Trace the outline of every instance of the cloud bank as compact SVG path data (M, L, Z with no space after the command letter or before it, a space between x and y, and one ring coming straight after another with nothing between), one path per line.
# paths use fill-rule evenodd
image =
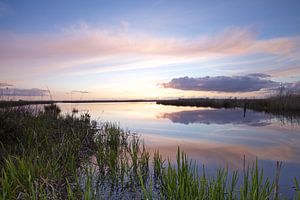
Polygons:
M256 73L254 74L250 74L242 76L232 76L198 77L199 78L187 77L188 76L173 79L169 82L161 84L165 88L170 88L182 90L204 91L215 92L226 92L230 93L241 92L255 92L263 90L277 90L283 88L292 92L300 92L300 82L290 83L282 83L266 79L270 77L268 74Z
M22 97L26 97L43 96L47 96L49 91L36 88L29 89L13 88L0 88L0 95L6 97L17 97L15 96Z

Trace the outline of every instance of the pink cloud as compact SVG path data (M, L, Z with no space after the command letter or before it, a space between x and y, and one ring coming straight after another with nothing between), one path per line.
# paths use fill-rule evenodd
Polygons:
M273 75L274 76L289 76L293 75L300 74L300 65L296 65L286 68L279 68L273 69L268 71L268 73Z
M200 37L196 39L172 38L165 38L139 34L130 34L126 31L113 31L98 29L93 29L82 23L79 27L72 27L56 34L34 35L27 35L0 33L0 68L4 70L9 70L21 68L28 68L36 70L40 70L46 66L55 68L68 65L68 63L74 64L83 62L83 60L94 59L99 59L111 56L128 55L157 56L161 56L181 58L198 58L217 55L232 56L244 54L263 53L281 55L285 56L294 50L299 42L299 38L276 38L268 40L259 40L254 32L248 29L239 28L229 29L216 35L207 37Z
M287 54L292 51L291 50L295 48L295 44L299 44L299 38L277 38L275 39L261 40L255 43L251 48L252 48L254 52L258 50L264 53L277 54Z

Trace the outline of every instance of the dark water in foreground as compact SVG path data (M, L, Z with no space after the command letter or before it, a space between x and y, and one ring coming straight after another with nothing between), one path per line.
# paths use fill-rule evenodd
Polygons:
M264 168L266 175L272 178L275 174L276 161L283 161L283 165L280 178L280 189L287 197L291 194L294 176L300 180L300 130L299 119L292 120L281 117L281 118L263 113L251 111L247 110L245 119L242 109L218 109L187 107L179 107L159 105L152 103L101 103L99 104L58 104L64 112L71 112L72 108L76 108L81 112L89 112L94 120L116 122L123 128L139 134L143 137L148 148L152 150L159 149L161 154L174 160L178 145L186 152L187 152L190 158L197 161L201 167L204 163L209 172L213 172L220 167L225 167L242 170L243 163L242 159L245 154L246 161L251 164L255 161L256 157L259 159L259 166Z

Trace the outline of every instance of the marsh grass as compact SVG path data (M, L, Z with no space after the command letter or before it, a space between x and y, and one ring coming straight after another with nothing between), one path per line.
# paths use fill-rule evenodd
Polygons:
M257 161L251 168L246 170L243 179L243 184L238 185L239 176L237 171L234 171L230 177L227 169L221 169L217 170L216 175L210 177L206 175L204 167L201 175L199 175L198 166L196 163L189 160L186 154L178 148L177 157L177 162L173 166L169 160L166 169L163 169L162 190L162 197L165 199L260 199L272 199L272 195L274 188L274 184L270 183L269 179L264 177L263 170L259 170Z
M300 105L300 94L287 94L285 95L281 95L273 96L268 98L260 99L250 99L252 98L244 99L233 98L217 99L203 98L185 99L163 100L157 100L157 104L167 105L184 106L206 107L219 108L242 108L249 109L257 111L262 111L278 115L285 115L285 114L299 117Z
M100 187L102 194L107 193L108 188L110 188L109 195L108 197L112 197L124 192L131 193L140 190L141 184L146 184L148 178L150 153L146 149L143 143L137 135L121 129L117 124L109 123L104 123L99 130L99 131L95 136L95 141L97 149L95 152L95 156L97 161L96 166L98 173L98 178L97 183ZM140 182L140 177L144 181Z
M282 196L275 195L279 185L265 177L263 170L258 167L258 161L251 166L245 166L242 175L236 171L229 173L227 169L219 169L214 176L206 174L205 167L199 171L197 163L189 159L187 154L178 148L176 161L164 160L158 150L154 151L152 156L146 148L142 139L137 134L121 129L118 124L110 123L97 123L91 120L88 114L79 115L75 113L68 115L61 115L58 107L53 104L43 109L33 109L29 107L20 107L0 109L0 135L1 139L0 152L0 163L1 167L0 182L0 199L118 199L277 199ZM295 200L300 198L298 182L295 178Z
M2 169L0 178L1 186L2 199L13 199L18 197L28 199L47 199L52 198L57 199L62 198L67 195L66 186L66 177L70 181L76 180L76 171L80 164L80 160L93 151L92 137L95 132L91 126L89 115L83 115L79 117L59 115L58 109L41 111L42 110L34 110L30 108L8 108L0 110L1 126L0 134L1 138L1 157L0 161Z
M298 181L296 177L295 176L294 181L295 186L294 186L296 193L294 199L296 199L300 200L300 186Z

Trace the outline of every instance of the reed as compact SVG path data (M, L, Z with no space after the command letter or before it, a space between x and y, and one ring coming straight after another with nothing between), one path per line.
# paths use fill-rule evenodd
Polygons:
M295 187L296 194L294 198L295 199L296 199L300 200L300 186L296 177L294 179L294 185L295 183L294 189Z
M156 185L158 188L162 183L162 178L164 167L165 160L163 160L161 154L160 156L159 150L155 151L154 150L153 163L153 174Z
M202 175L199 175L199 171L195 162L189 160L186 154L178 148L176 164L172 165L170 160L165 168L161 169L163 172L161 190L160 190L163 199L233 199L272 199L275 185L274 182L270 182L268 178L264 177L263 170L258 168L258 161L255 162L251 168L247 168L243 177L242 184L238 185L239 179L239 175L238 171L233 171L231 177L228 174L227 169L218 169L215 176L208 177L205 172L205 168L203 167ZM156 162L155 166L162 166L162 163L158 164ZM150 195L147 192L147 197Z

